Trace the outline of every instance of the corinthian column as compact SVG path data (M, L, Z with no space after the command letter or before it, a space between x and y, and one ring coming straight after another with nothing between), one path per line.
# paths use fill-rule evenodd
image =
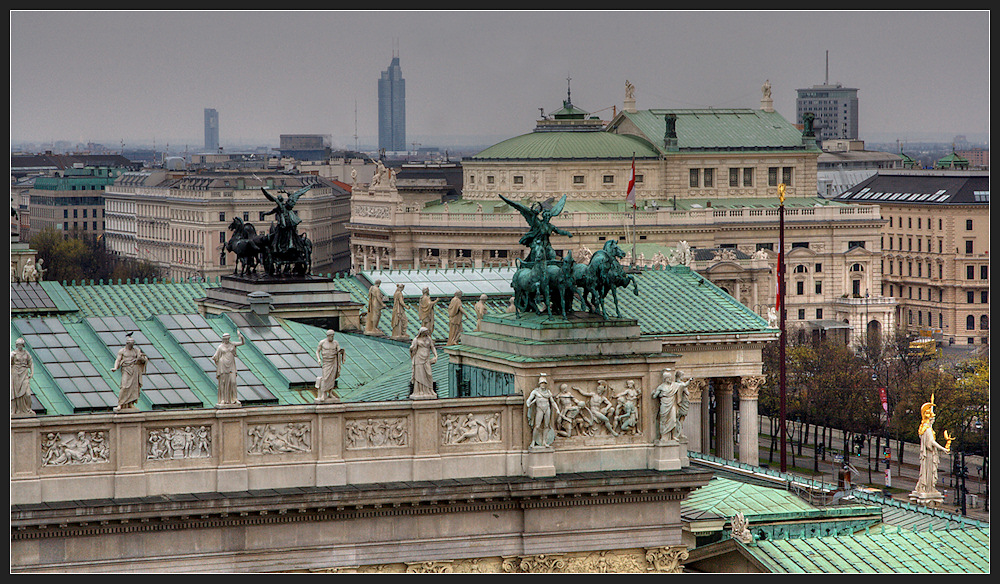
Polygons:
M704 420L707 420L707 416L703 417L702 411L707 409L704 405L704 394L707 387L707 380L700 378L693 378L689 386L690 398L690 410L684 422L683 433L688 439L689 449L704 453L710 452L704 446L702 437L708 434L707 428L703 427Z
M739 387L740 429L740 444L739 461L755 466L759 464L758 392L765 379L764 375L744 376Z
M733 441L734 431L733 400L734 382L733 378L715 378L716 411L716 438L717 442L716 455L721 458L729 460L734 460L734 445Z

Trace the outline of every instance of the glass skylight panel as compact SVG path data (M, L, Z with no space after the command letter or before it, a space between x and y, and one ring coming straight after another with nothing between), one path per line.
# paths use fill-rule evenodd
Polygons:
M101 375L94 364L90 362L59 320L54 318L44 319L16 319L13 323L26 343L33 351L61 391L73 406L75 411L109 410L118 404L117 393Z
M124 345L127 333L131 332L135 345L145 353L148 360L143 378L141 391L150 401L154 408L165 407L200 406L202 402L190 389L180 376L154 346L131 318L126 316L92 317L84 320L104 343L113 358Z
M221 337L201 315L178 315L158 315L154 316L203 371L206 376L215 384L217 365L211 359L221 341ZM277 398L269 391L260 379L255 376L241 360L237 348L237 389L238 399L243 403L277 402Z
M301 347L281 325L278 321L272 320L264 321L256 317L243 313L230 313L229 316L248 342L254 345L288 381L290 386L314 385L316 379L322 372L314 354Z

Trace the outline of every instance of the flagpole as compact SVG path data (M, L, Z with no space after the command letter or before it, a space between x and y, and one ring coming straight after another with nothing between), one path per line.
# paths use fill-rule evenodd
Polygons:
M632 202L633 228L632 239L632 249L631 266L634 267L636 262L636 201L634 197L635 179L635 153L633 153L631 172L631 176L628 187L627 197L632 196Z
M785 291L784 226L784 210L785 184L781 183L778 187L779 201L779 249L777 271L778 269L779 335L779 385L780 453L780 471L785 473L787 469L786 454L786 326Z

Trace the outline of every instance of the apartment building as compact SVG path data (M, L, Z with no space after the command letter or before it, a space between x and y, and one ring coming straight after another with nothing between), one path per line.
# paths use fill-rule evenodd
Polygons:
M172 278L199 278L210 279L235 271L235 256L224 248L232 233L229 228L234 218L253 224L258 233L266 233L274 216L268 214L275 206L262 194L261 187L292 193L306 186L312 186L297 202L295 210L302 221L298 228L299 233L308 236L313 242L313 273L334 273L349 269L348 238L344 225L349 216L349 186L312 175L258 172L245 173L220 171L189 174L154 170L126 173L107 188L105 201L106 217L105 239L109 250L125 256L147 260L163 268L165 274Z
M900 325L913 333L931 335L949 345L980 345L989 343L989 171L951 170L885 170L840 195L836 200L854 204L878 206L885 220L880 237L882 244L882 294L898 299L897 316Z

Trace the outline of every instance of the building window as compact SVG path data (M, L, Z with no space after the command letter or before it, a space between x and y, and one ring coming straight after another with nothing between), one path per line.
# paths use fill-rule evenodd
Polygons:
M643 183L644 178L642 174L636 174L635 177L635 181L638 185L638 183Z
M823 309L818 307L815 311L815 317L818 321L819 320L823 318Z
M981 303L984 304L988 304L988 291L981 291Z
M522 185L524 181L524 177L521 175L515 175L513 178L513 184L518 185ZM606 179L605 182L609 182ZM604 178L607 179L607 177Z
M258 219L260 222L264 222L266 219L265 220L266 215L265 212L261 211L260 210Z
M703 170L703 186L709 188L714 187L714 169L707 168Z
M729 187L739 187L739 168L729 168Z
M982 315L980 318L980 330L989 330L988 315Z
M613 184L614 182L614 175L603 175L603 183L606 184Z
M225 212L220 212L219 215L219 221L221 222L225 222L226 220L226 216Z
M973 220L971 219L967 219L966 222L966 230L969 231L973 230Z
M219 239L220 243L225 243L226 241L226 232L222 231L218 232L220 233Z
M743 187L753 187L753 174L754 168L751 167L743 169Z
M78 218L78 211L77 209L73 209L73 218Z
M689 169L689 187L695 188L699 186L700 182L700 173L699 169Z
M806 316L805 315L805 309L799 309L798 312L798 319L801 320L805 320Z
M984 280L988 279L988 265L984 265L980 266L980 278Z
M494 184L495 180L495 177L492 175L488 175L487 178L487 184L491 184L490 185Z
M818 280L816 281L815 282L815 293L818 294L822 294L822 281Z
M768 186L772 187L777 186L778 182L778 167L768 167Z
M857 240L859 241L849 241L847 250L850 250L856 247L865 248L865 241L861 240Z
M793 270L794 273L807 273L808 271L807 267L806 266L802 264L797 264Z
M584 176L582 175L574 175L573 178L573 184L583 184L584 182Z
M822 264L820 263L816 263L814 267L814 271L817 273L823 272L822 271Z
M967 266L967 279L971 280L975 278L975 267L970 265L971 266Z
M967 291L967 303L972 304L976 301L974 300L975 294L975 292L970 290L971 291Z
M965 253L968 254L973 254L973 242L972 240L968 240L966 241L965 242Z
M975 330L975 317L972 315L968 315L966 321L966 330Z
M800 281L799 281L797 282L796 283L796 295L800 295L804 294L804 282Z
M795 249L796 248L808 248L810 243L806 242L793 242L791 246L791 248Z
M787 186L792 186L792 167L782 167L782 182Z

